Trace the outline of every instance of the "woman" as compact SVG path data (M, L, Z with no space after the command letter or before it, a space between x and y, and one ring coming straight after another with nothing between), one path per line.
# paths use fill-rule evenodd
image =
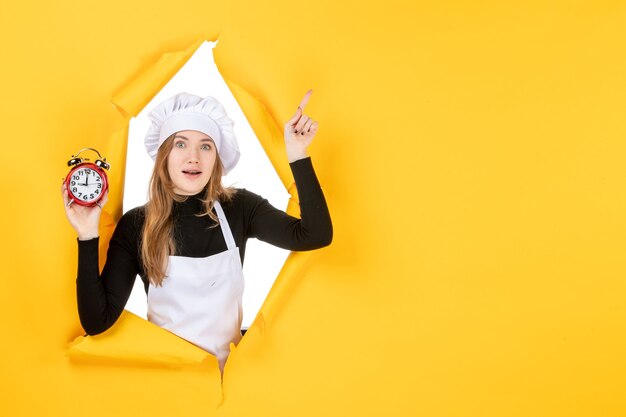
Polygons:
M254 237L288 250L311 250L329 245L332 239L332 224L324 196L306 151L316 133L319 124L302 113L312 92L308 90L294 116L286 123L284 133L287 154L297 187L300 201L301 219L292 217L270 205L267 200L247 190L222 187L221 178L235 166L239 158L239 149L232 130L233 122L227 116L221 104L211 97L203 98L183 92L161 103L149 114L152 124L145 138L146 150L155 161L147 204L130 210L122 216L110 241L105 265L100 275L98 265L98 226L102 205L106 203L108 195L94 208L71 204L64 184L62 191L66 214L77 234L79 257L77 283L78 310L82 327L90 336L105 331L118 319L130 295L136 275L140 275L148 297L148 320L216 355L222 372L229 353L229 343L239 343L241 335L243 281L242 266L247 238Z

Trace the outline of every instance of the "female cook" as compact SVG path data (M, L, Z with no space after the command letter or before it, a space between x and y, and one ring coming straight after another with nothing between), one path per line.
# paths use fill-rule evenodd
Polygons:
M307 150L319 125L303 113L312 91L308 90L294 115L286 124L284 134L287 154L298 192L302 219L292 217L270 205L266 199L247 190L223 187L220 179L237 164L240 155L231 120L220 103L213 98L180 93L160 104L148 114L152 123L145 138L146 149L155 162L150 184L148 203L125 213L117 225L109 244L105 266L99 274L98 251L98 225L103 204L107 202L107 194L97 206L86 207L71 203L66 188L62 187L66 215L78 235L78 255L77 296L79 317L84 330L91 335L101 333L113 325L123 310L131 292L137 274L142 278L147 295L149 320L215 355L222 372L229 353L230 342L237 344L241 338L243 279L242 268L247 238L256 238L285 249L300 251L316 249L331 244L333 230L329 212Z

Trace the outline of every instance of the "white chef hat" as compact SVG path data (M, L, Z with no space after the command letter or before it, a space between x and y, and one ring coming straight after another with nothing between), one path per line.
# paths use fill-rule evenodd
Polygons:
M191 94L182 92L164 101L155 107L148 115L152 123L145 137L146 150L152 159L156 160L157 151L161 145L170 135L183 130L195 130L209 135L216 145L219 157L224 165L224 176L238 163L240 153L233 128L234 122L227 116L224 108L215 98L208 96L204 98Z

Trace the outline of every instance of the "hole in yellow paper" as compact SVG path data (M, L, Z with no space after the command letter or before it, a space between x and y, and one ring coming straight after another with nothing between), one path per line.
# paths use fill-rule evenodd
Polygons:
M271 204L283 210L287 207L289 196L271 163L247 121L242 111L219 72L213 58L213 49L217 42L205 42L200 46L189 60L143 109L137 116L130 121L128 143L123 208L124 212L146 203L149 179L152 171L153 162L146 152L144 145L144 136L150 124L147 115L157 104L179 92L186 92L202 96L213 96L224 105L228 115L235 123L234 127L241 152L241 159L233 171L223 178L223 184L247 189L268 199ZM259 310L287 257L290 252L250 238L246 246L244 269L246 284L243 299L243 329L249 327ZM146 293L142 280L138 277L125 309L143 318L147 317Z

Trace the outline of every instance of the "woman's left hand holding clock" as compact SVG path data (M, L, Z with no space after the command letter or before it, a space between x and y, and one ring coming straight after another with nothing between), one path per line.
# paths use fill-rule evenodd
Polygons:
M108 188L105 192L101 200L95 206L84 206L76 204L70 204L70 199L67 189L65 181L61 188L61 192L64 203L65 213L71 225L77 233L79 240L88 240L99 236L98 227L102 208L106 203L108 199Z

